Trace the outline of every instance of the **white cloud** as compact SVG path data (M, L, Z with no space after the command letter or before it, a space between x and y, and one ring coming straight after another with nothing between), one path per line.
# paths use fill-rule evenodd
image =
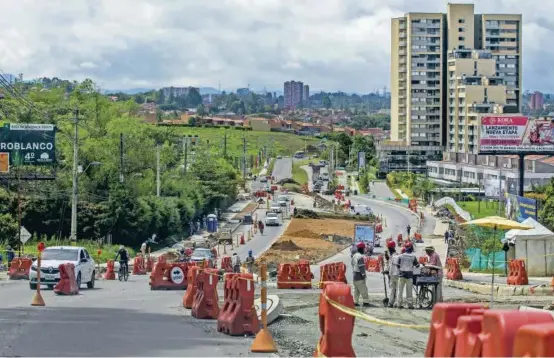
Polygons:
M54 76L71 79L91 78L106 88L159 87L166 85L192 85L217 86L219 80L224 88L250 87L279 89L285 80L298 79L310 84L312 88L366 92L389 85L390 19L409 11L431 12L446 11L446 0L221 0L209 1L187 0L4 0L0 20L0 68L9 73L23 73L25 77ZM554 72L550 64L554 49L550 44L554 34L554 22L548 17L554 10L554 2L510 0L478 0L475 7L477 13L524 13L524 88L554 91Z

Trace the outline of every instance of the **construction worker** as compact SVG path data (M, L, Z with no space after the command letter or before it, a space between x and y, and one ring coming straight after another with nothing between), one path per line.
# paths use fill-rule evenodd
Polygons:
M408 223L406 230L407 230L407 236L409 240L410 237L411 227Z
M240 273L241 262L240 257L236 254L238 253L233 253L231 262L232 264L233 269L233 273Z
M390 288L390 294L389 307L394 307L396 299L399 279L399 259L400 255L396 251L396 245L394 241L390 241L387 245L387 252L390 258L388 262L389 266L388 265L388 269Z
M428 264L442 268L438 272L439 283L436 288L436 296L435 298L436 302L443 302L442 291L442 282L443 276L442 263L439 255L435 252L435 248L432 246L425 247L425 251L429 259Z
M247 270L248 273L253 273L254 271L254 267L255 259L254 259L252 250L248 250L248 255L245 261L246 262Z
M370 306L369 301L368 290L366 284L366 275L364 257L365 244L361 242L356 245L357 251L352 257L351 261L353 272L354 296L355 305L360 306L359 300L360 294L362 297L362 302L363 306Z
M414 272L413 274L414 267L419 267L420 265L417 258L413 253L413 246L411 242L407 242L404 247L405 253L401 254L398 259L399 277L398 304L398 308L403 308L405 301L406 301L409 309L413 309L413 278ZM406 289L406 300L404 300L403 295L404 289Z

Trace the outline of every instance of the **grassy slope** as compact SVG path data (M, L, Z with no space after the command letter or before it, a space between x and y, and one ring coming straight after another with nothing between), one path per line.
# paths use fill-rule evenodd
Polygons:
M475 201L470 202L456 202L460 207L470 213L473 216L471 217L476 219L485 217L490 216L498 216L498 207L496 203L489 203L482 201L480 204L480 211L479 208L479 202ZM505 216L503 212L500 212L501 216Z
M307 172L303 169L300 167L303 165L307 165L302 162L304 161L298 161L293 164L292 171L293 180L302 185L308 183L308 176Z

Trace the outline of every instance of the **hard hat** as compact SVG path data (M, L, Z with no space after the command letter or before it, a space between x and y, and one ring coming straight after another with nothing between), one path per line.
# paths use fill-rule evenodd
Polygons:
M125 249L123 245L120 245L119 250L124 250Z
M249 250L248 253L250 255L252 255L252 250Z
M396 247L396 243L394 241L390 241L387 243L387 247L389 248L393 248L394 249Z
M406 249L411 248L413 248L413 246L411 242L409 241L405 243L405 247Z
M359 249L365 249L366 246L364 242L360 242L355 246Z

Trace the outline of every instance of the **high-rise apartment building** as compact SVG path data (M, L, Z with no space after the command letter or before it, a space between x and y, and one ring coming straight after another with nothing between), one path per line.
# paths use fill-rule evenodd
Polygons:
M534 111L538 110L542 110L544 105L544 95L540 92L537 91L532 94L530 99L529 101L529 105L530 109Z
M456 137L461 124L455 121L462 117L450 116L451 85L464 91L464 86L470 86L469 91L482 93L474 101L486 104L487 111L501 111L495 106L491 106L493 100L503 100L497 91L505 90L505 105L520 111L522 96L521 62L522 46L522 15L475 14L473 4L448 4L447 13L409 13L402 17L392 19L391 34L391 139L409 146L447 146L448 150L469 150L469 140L461 142L457 140L450 140L452 128ZM469 56L468 61L459 61L453 65L450 58ZM468 68L466 62L475 64L479 69ZM474 52L470 50L485 50L489 54ZM471 80L470 76L478 76L480 80ZM470 113L474 109L466 108ZM463 50L469 51L464 55Z
M296 81L288 81L284 83L284 109L295 109L302 106L305 101L309 100L309 86L302 83L304 82Z

